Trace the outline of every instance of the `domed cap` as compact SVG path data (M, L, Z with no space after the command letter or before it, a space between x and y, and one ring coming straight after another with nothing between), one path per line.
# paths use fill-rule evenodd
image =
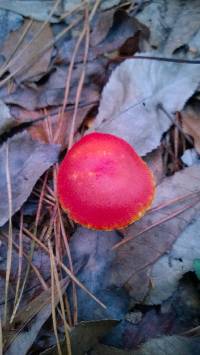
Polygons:
M110 230L123 228L142 217L146 211L151 206L155 189L155 185L152 173L146 164L128 143L122 139L110 134L97 133L93 133L85 136L72 147L66 155L59 168L57 183L58 196L61 206L68 214L71 219L85 227L100 230Z

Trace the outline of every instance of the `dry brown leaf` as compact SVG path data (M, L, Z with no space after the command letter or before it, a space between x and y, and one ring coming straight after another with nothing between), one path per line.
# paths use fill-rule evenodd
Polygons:
M14 73L17 69L23 65L24 69L20 70L14 77L19 82L30 80L38 80L41 75L45 74L48 70L49 65L51 57L52 48L49 49L32 64L32 58L48 43L52 40L52 32L51 28L49 24L47 24L41 33L23 53L19 58L17 58L13 64L9 65L9 69L10 73ZM5 42L1 53L6 59L10 57L17 43L25 30L25 29L30 22L30 20L25 20L24 25L20 27L17 31L11 33L8 38ZM23 49L32 39L35 35L41 28L41 22L37 21L33 21L29 30L15 54L13 58L19 55L19 54ZM29 63L31 64L29 67Z
M60 114L49 116L50 123L53 137L54 137L54 143L58 143L63 145L64 147L68 144L70 132L71 125L72 123L73 111L69 111L64 113L63 117L62 119ZM35 124L31 126L28 130L30 134L34 140L38 140L47 143L49 142L49 138L47 133L46 124L44 121ZM93 106L94 105L88 105L88 106L78 109L76 118L75 123L75 133L81 125L85 117L90 110ZM60 131L59 129L59 125L61 124L61 118L63 121Z

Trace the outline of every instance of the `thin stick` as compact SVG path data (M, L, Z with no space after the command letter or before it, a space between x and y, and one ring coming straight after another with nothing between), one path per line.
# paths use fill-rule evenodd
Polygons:
M167 62L179 63L192 64L200 64L200 60L191 60L176 58L163 57L151 56L135 55L130 58L130 57L123 57L122 55L122 59L124 58L124 59L126 58L130 60L135 59L142 59L151 60Z

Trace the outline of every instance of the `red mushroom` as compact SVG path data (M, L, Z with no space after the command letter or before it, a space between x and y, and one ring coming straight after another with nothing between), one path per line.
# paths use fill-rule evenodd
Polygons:
M146 211L151 206L154 195L155 187L154 179L152 174L145 162L141 159L130 145L122 139L110 134L96 133L92 133L85 136L72 147L66 155L59 168L57 184L58 196L62 207L68 214L71 219L80 224L86 227L99 230L110 230L123 228L142 217Z

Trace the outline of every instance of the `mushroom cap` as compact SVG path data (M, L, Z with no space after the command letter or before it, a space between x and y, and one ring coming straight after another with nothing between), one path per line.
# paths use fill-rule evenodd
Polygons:
M151 206L155 190L155 183L152 173L146 164L128 143L122 139L110 134L98 133L92 133L85 136L76 143L73 146L66 155L59 168L57 182L58 197L62 207L67 213L72 220L88 228L99 230L110 230L123 228L142 217L146 211Z

